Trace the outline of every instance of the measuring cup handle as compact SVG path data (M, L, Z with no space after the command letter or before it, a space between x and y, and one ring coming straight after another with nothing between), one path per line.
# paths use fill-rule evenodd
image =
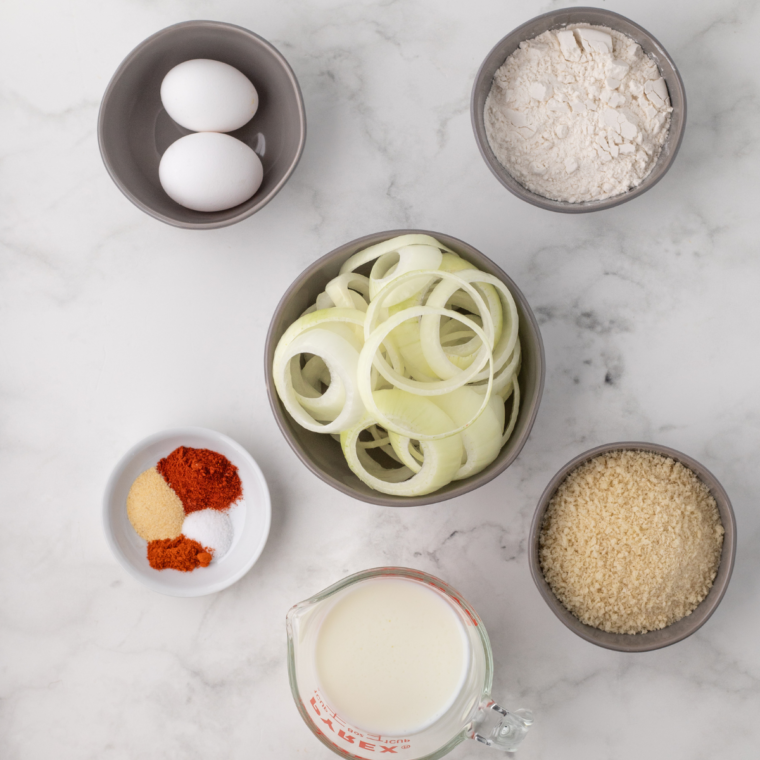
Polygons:
M481 702L468 737L481 743L499 750L510 752L514 751L522 741L533 722L533 714L528 710L520 709L512 713L507 711L491 700Z

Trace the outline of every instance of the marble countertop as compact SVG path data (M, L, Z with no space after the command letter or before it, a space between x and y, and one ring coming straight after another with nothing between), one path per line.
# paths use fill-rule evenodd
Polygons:
M700 0L687 4L624 0L602 3L648 28L672 54L685 81L690 113L681 153L666 178L642 198L606 212L570 217L535 209L513 197L493 178L478 153L470 123L468 94L479 64L496 41L521 22L565 3L432 0L170 0L158 4L140 0L4 0L0 6L0 367L0 528L0 756L3 760L333 758L313 737L294 708L287 681L284 618L287 608L347 574L377 565L407 565L441 576L469 598L487 625L495 655L494 697L508 708L533 708L537 722L518 754L522 760L757 758L760 741L760 564L757 495L760 490L760 320L757 185L760 174L760 5L748 0ZM543 401L534 430L520 457L504 474L473 494L431 507L397 511L354 502L315 478L301 465L276 428L264 393L262 353L269 317L288 284L315 258L360 235L401 226L444 231L472 244L507 270L526 295L541 323L548 369ZM614 440L651 440L674 447L702 461L727 488L738 519L738 557L732 582L718 611L696 635L666 650L632 656L603 650L574 637L548 610L529 577L526 534L539 494L560 465L587 448ZM239 23L270 40L287 56L302 86L308 117L307 146L295 175L271 204L239 225L208 232L182 231L157 222L130 204L110 181L97 151L96 120L101 95L118 63L139 42L162 27L196 17ZM202 599L157 596L126 574L109 551L101 527L101 497L112 466L135 441L164 427L207 426L237 439L258 459L272 489L273 517L269 543L255 567L235 586ZM490 751L467 741L452 752L452 759L487 758Z

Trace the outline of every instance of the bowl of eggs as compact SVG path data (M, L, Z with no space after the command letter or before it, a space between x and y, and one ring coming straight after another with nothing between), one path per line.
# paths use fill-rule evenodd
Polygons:
M233 25L214 21L188 21L165 28L139 44L120 65L106 89L99 112L98 139L103 163L119 189L139 208L159 220L181 228L208 229L231 225L254 214L275 196L294 172L303 151L306 133L305 109L298 82L289 64L274 46L249 30Z

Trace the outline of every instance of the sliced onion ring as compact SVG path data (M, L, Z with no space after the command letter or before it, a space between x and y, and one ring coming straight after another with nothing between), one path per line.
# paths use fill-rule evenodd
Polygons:
M490 397L493 380L493 356L484 332L466 317L453 311L418 305L395 315L375 329L365 344L359 356L358 369L358 384L359 392L366 408L379 425L390 431L421 441L439 440L459 433L475 421L487 404ZM467 323L481 339L486 350L484 358L489 365L489 375L488 386L478 413L465 423L445 432L433 434L416 433L395 423L382 413L375 400L371 385L371 370L375 356L386 335L400 323L416 316L423 316L428 314L439 314ZM418 390L412 395L438 395L452 391L468 382L469 376L480 370L479 365L473 364L471 368L461 372L459 377L432 383L416 383L415 387L428 385L427 391ZM404 391L398 384L394 382L398 389ZM381 391L374 394L386 392Z
M501 440L501 447L505 446L515 427L519 412L520 402L520 390L518 381L516 375L513 380L513 403L510 420Z
M455 253L431 236L423 234L409 234L400 236L378 243L360 251L349 258L341 267L340 274L353 271L386 253L397 251L401 247L418 244L434 246L449 253Z
M294 419L307 430L320 433L339 433L343 430L354 425L364 415L364 409L357 386L358 366L358 354L353 346L344 338L328 330L318 328L301 333L294 338L277 354L273 366L273 377L278 394L283 404ZM331 388L343 389L345 397L343 407L334 420L326 424L321 424L301 405L295 397L290 366L291 358L303 353L309 353L320 357L324 362L331 375Z
M420 442L424 460L419 472L403 482L389 482L371 471L378 466L363 449L356 449L360 432L375 423L368 413L357 425L341 434L341 445L349 467L362 482L374 489L389 494L403 496L419 496L434 492L448 483L461 465L463 446L459 435ZM387 414L409 419L415 414L424 421L422 426L440 430L452 424L450 418L438 407L427 399L418 399L397 389L377 392L377 401ZM393 476L398 470L386 470L387 475ZM367 467L368 458L375 467ZM417 435L411 436L419 440ZM411 471L404 467L405 472Z

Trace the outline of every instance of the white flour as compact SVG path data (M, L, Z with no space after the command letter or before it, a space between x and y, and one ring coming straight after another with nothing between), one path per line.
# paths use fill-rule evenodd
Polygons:
M573 202L598 200L616 195L638 185L652 170L668 133L671 109L666 85L656 65L633 39L610 28L575 24L562 30L548 31L520 45L496 73L485 107L485 124L488 141L496 157L515 179L531 191L554 200Z

